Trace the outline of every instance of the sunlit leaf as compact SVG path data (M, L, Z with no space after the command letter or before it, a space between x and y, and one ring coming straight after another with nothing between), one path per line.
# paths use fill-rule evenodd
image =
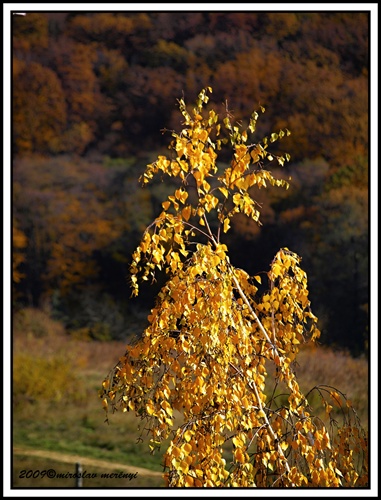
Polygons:
M189 220L191 215L192 209L191 205L189 205L183 208L181 214L182 212L182 217L187 221Z

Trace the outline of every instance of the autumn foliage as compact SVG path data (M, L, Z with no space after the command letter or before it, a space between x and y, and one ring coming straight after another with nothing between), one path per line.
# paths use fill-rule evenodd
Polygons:
M131 312L123 301L128 264L127 259L140 240L140 235L179 177L173 176L163 184L157 175L144 191L139 189L138 178L153 159L167 154L166 134L156 133L165 126L179 131L181 124L174 97L184 95L189 103L195 100L201 87L213 86L214 111L222 117L227 99L236 121L248 127L252 107L267 106L256 130L261 137L289 128L294 132L281 143L294 159L285 169L293 181L288 190L273 188L257 190L254 206L242 199L246 209L234 214L234 227L223 236L233 262L245 262L244 268L250 275L267 268L270 257L281 247L292 248L297 254L310 256L305 265L323 344L351 351L356 356L369 354L369 161L369 79L370 15L365 10L345 12L195 12L121 11L110 12L29 12L24 16L12 15L12 216L14 220L14 302L17 307L49 307L54 317L63 321L68 331L74 332L94 321L93 310L104 307L106 294L114 311L97 320L109 333L101 338L127 338L134 329L135 312L147 304L140 294ZM261 227L248 212L257 210L261 204ZM276 159L272 165L273 177L280 176L281 168ZM229 162L228 151L219 152L219 164ZM116 330L113 319L119 306L123 312ZM210 224L218 213L212 209ZM225 228L232 218L225 217ZM196 203L189 197L187 205Z
M150 433L150 447L153 453L169 438L169 445L163 457L165 484L171 487L356 487L367 486L367 437L351 404L339 390L328 386L316 386L303 395L298 382L296 364L299 347L320 337L316 317L311 310L306 274L301 266L301 258L288 248L281 248L276 254L267 273L251 276L243 269L232 265L224 238L236 214L243 214L260 224L260 206L255 199L256 192L269 184L288 189L288 182L274 176L268 168L271 163L282 166L291 159L288 154L271 151L275 143L291 133L285 127L256 142L254 134L261 109L252 113L246 128L235 122L227 108L223 119L207 105L212 88L208 87L199 93L195 107L190 112L182 98L178 102L184 126L180 133L172 131L171 157L161 155L149 165L141 179L144 186L156 176L170 176L178 181L173 193L163 202L161 214L149 225L132 257L131 272L132 294L138 296L141 282L155 280L158 272L167 272L167 280L159 293L142 338L128 347L119 362L104 381L101 395L105 411L134 411L144 422L144 429ZM309 398L313 392L317 393L326 415L325 419L316 417L315 408L310 407ZM219 156L229 153L231 160L226 168L217 163ZM335 407L340 410L340 419L332 416Z

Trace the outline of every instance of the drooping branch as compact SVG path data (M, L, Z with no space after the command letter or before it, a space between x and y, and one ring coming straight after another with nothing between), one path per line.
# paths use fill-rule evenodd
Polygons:
M229 267L231 274L232 278L237 289L242 299L248 307L251 314L253 318L259 327L264 336L274 353L274 359L277 365L279 365L282 359L279 355L278 351L275 345L271 340L266 330L257 315L249 301L246 295L242 289L238 280L234 273L234 270L232 266Z
M291 471L290 467L282 449L280 445L278 437L276 433L273 429L265 411L259 393L257 386L254 380L247 381L249 386L253 391L257 399L260 415L265 419L266 428L268 429L275 444L280 457L284 465L288 474ZM237 367L231 363L229 364L240 376L244 381L245 379L244 374ZM295 487L295 483L291 483L292 486Z

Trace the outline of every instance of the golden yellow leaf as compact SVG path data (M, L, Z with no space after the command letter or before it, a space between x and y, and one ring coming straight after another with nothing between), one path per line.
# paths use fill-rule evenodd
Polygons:
M340 407L342 406L341 398L337 391L332 391L331 390L330 395L334 404Z
M291 442L291 445L292 449L297 450L299 446L298 442L294 440L294 441Z
M184 436L183 436L186 441L189 442L192 438L193 432L189 430L187 430L186 432L185 430Z
M174 235L174 241L179 244L183 243L183 240L180 234L176 233Z
M180 189L175 192L176 199L177 198L183 205L188 197L188 192L184 190Z
M229 193L227 189L223 187L219 187L218 189L222 192L226 199L227 197L228 199Z
M237 461L241 463L245 463L246 462L246 458L245 455L240 448L236 448L238 449L234 450L234 456L236 460Z
M242 404L245 409L247 409L250 405L249 401L247 397L248 396L244 396L244 398L242 400Z
M175 458L179 458L182 454L181 449L175 446L171 449L170 455Z
M225 234L230 228L230 222L229 218L225 218L224 221L223 226L223 230Z
M161 404L161 406L170 417L172 417L173 413L173 410L171 406L167 401L163 401Z
M189 469L189 465L186 460L182 460L184 461L181 461L178 467L178 471L179 469L184 475L188 473Z
M280 275L281 273L281 267L278 263L274 263L271 269L271 270L274 276L276 277Z
M185 479L185 486L188 487L192 487L194 485L194 481L193 477L192 477L189 475L187 475Z
M182 212L182 217L187 221L188 221L191 215L192 210L190 205L187 206L183 208L181 214Z
M183 449L185 453L188 454L192 451L192 445L189 443L185 443L182 447L182 451Z
M306 458L307 462L311 464L314 460L315 456L313 452L311 451L307 454Z
M150 403L147 403L146 408L148 415L153 415L155 412L155 408L152 402L148 402Z
M234 436L232 439L232 443L233 441L234 446L238 447L242 447L244 444L243 440L239 437L238 436Z
M209 183L205 180L202 182L202 186L205 192L208 193L210 191L210 187L211 187ZM208 199L207 197L211 195L206 195L205 198L207 201ZM208 201L206 202L209 203Z
M280 444L280 446L283 451L288 450L286 449L290 446L289 445L286 441L282 441Z

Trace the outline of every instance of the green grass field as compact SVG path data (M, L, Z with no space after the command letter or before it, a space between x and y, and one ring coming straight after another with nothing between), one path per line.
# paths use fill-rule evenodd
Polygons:
M13 343L14 356L13 363L13 446L16 451L13 455L13 468L12 486L19 488L75 488L75 478L49 478L35 472L36 477L20 477L21 471L41 471L53 468L59 473L74 473L77 457L88 473L96 473L97 477L84 479L82 487L106 488L121 487L156 488L164 486L161 463L166 443L160 451L153 455L149 453L147 433L144 429L144 423L130 412L111 414L107 425L98 394L103 379L123 354L125 345L121 342L101 342L76 340L53 330L51 334L39 337L27 330L19 331L15 329ZM353 359L348 355L320 348L302 350L299 356L298 377L304 391L317 384L328 384L339 388L354 404L365 428L368 428L368 362L364 359ZM120 467L140 471L135 479L117 478L100 478L102 473L121 472ZM45 452L46 456L35 456L30 453ZM146 473L139 469L149 469Z

